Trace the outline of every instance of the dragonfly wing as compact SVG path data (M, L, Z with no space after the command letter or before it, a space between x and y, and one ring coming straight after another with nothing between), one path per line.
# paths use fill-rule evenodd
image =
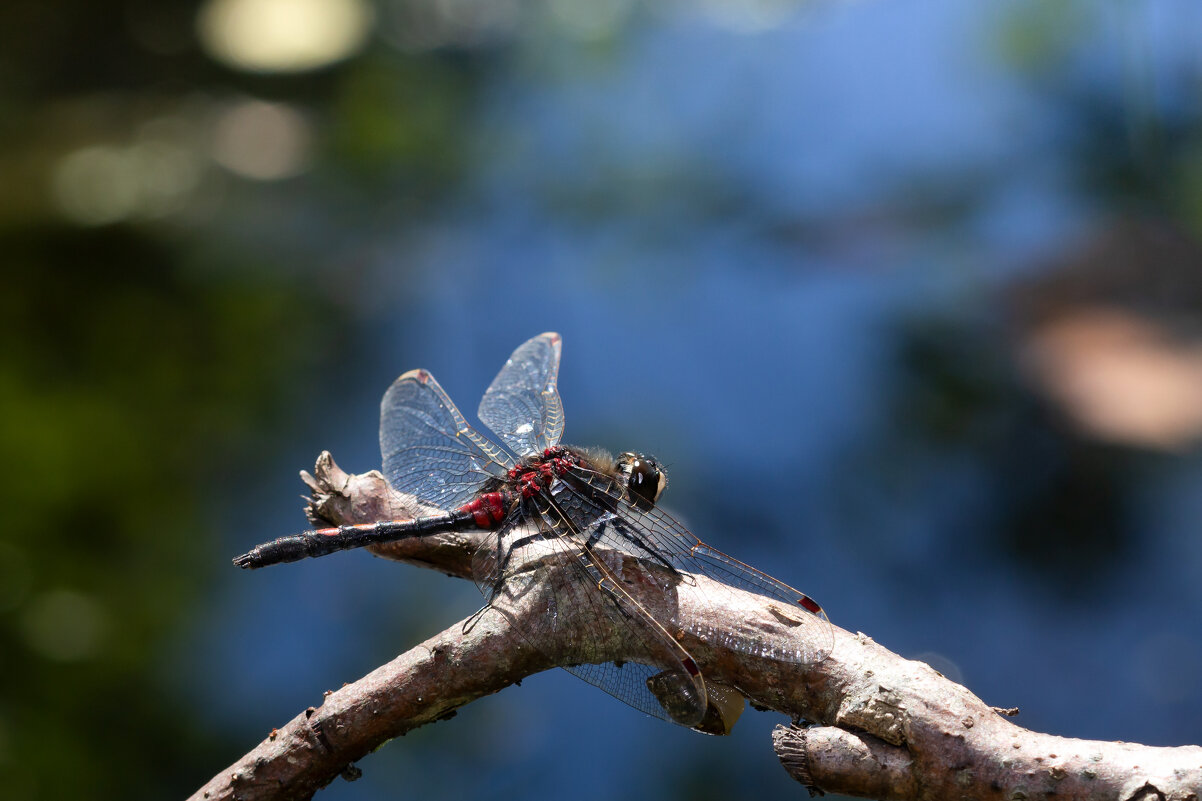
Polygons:
M594 496L601 491L611 498L616 520L609 535L614 546L639 559L669 566L683 576L699 575L715 580L709 592L731 592L730 588L753 593L777 604L774 616L791 627L817 627L812 636L786 637L767 636L752 626L742 632L733 629L712 630L693 620L672 620L670 625L684 629L708 642L749 654L785 661L813 664L823 660L833 647L833 629L825 611L810 597L770 576L702 542L672 516L658 507L643 509L635 507L622 495L621 488L607 476L577 468L565 483L574 494Z
M670 605L675 577L666 571L634 570L623 552L588 544L601 542L614 516L598 506L581 509L581 500L573 500L574 509L567 511L543 495L526 501L530 526L503 527L489 547L477 549L473 571L491 606L503 610L529 592L541 592L548 608L540 623L553 629L573 622L569 637L578 645L583 662L565 669L644 713L689 727L699 725L708 707L705 685L694 660L658 621L656 616L633 597L632 591ZM629 651L629 657L619 662L600 660L602 655L613 657L615 647ZM536 649L545 633L522 631ZM577 521L583 518L592 521L582 527Z
M432 375L423 370L413 370L399 377L384 395L381 406L380 442L384 473L390 485L399 492L410 494L422 503L446 510L456 509L472 499L487 479L501 476L514 464L511 456L472 429Z
M658 609L654 613L631 594L642 589L644 597L656 597L658 606L675 608L676 577L662 570L647 569L648 562L635 567L620 551L607 547L608 533L615 521L611 519L598 522L583 535L598 542L580 554L584 581L575 581L570 591L557 594L571 597L555 598L560 603L587 604L591 626L581 634L586 639L617 631L624 641L638 645L628 661L580 664L565 669L644 713L692 728L701 723L707 708L707 694L704 680L694 659L666 628L664 623L675 616ZM655 588L652 596L645 593L649 585Z
M478 410L480 420L520 457L539 452L558 443L564 429L564 415L556 385L561 351L561 339L558 334L548 332L532 338L515 350L485 393Z

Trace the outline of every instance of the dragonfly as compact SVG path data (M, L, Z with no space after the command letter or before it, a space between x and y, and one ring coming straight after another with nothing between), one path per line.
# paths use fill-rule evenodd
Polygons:
M603 654L615 631L637 647L628 659L572 665L566 669L643 712L691 728L701 728L710 702L723 691L709 693L697 662L680 641L683 633L744 653L789 662L818 663L829 653L834 636L827 613L812 598L704 543L657 504L668 482L665 470L656 459L630 450L615 457L601 450L560 444L565 422L557 380L563 340L551 331L530 339L515 350L486 391L478 409L478 419L500 439L499 444L475 431L431 374L423 369L406 372L391 385L381 403L380 440L384 474L391 489L441 513L311 530L267 542L234 559L236 566L252 569L410 537L449 532L474 532L485 535L472 556L472 577L492 607L536 588L549 589L545 625L556 626L559 608L588 612L570 619L587 621L585 631L572 632L583 653ZM648 588L667 600L684 586L698 591L703 583L710 602L722 603L715 595L738 590L766 599L773 615L795 627L817 626L814 636L768 637L752 626L718 627L680 614L676 604L639 602ZM538 648L534 632L527 637Z

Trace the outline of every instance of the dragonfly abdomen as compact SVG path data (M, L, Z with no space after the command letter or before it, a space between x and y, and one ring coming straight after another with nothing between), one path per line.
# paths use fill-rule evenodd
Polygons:
M402 521L381 521L374 523L349 525L313 530L279 538L260 545L233 560L237 566L247 569L256 569L275 564L294 562L306 558L325 556L333 552L395 541L409 537L468 529L474 523L479 524L477 513L468 509L487 496L454 512Z

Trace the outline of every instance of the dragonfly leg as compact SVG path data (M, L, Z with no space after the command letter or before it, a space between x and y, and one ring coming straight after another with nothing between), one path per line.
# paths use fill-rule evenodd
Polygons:
M613 528L618 535L623 537L641 550L653 561L665 568L673 575L677 575L678 571L654 548L650 546L627 526L620 521L614 521Z

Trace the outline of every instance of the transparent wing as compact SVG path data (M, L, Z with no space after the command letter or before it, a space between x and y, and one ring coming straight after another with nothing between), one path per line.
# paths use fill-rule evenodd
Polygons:
M600 503L559 493L559 497L571 506L567 509L542 495L526 500L526 512L515 515L515 521L528 520L530 525L505 526L474 554L473 572L491 607L505 611L527 593L537 592L548 611L539 621L551 631L522 631L534 648L557 627L573 623L568 634L577 645L583 663L565 669L644 713L692 728L701 722L707 707L705 685L694 660L658 621L674 616L661 608L673 605L676 577L668 570L643 569L608 541L607 529L615 519ZM616 648L630 657L619 662L598 661L602 654L612 657ZM631 595L633 591L656 605L647 609ZM583 529L574 521L588 521Z
M658 508L640 509L629 503L619 486L609 477L583 468L575 468L565 479L568 491L581 498L595 498L599 493L610 498L615 517L609 537L614 546L639 559L668 566L683 576L700 575L714 580L707 591L711 593L731 592L727 587L756 594L779 604L773 611L773 618L785 627L798 630L807 636L783 637L766 633L756 626L747 626L744 631L708 629L695 620L672 619L663 623L671 628L681 628L708 642L749 654L786 661L814 664L825 658L833 646L833 630L826 612L810 597L770 576L702 542L670 515Z
M539 452L558 443L564 429L564 418L560 398L556 386L561 350L561 338L557 333L549 332L532 338L515 350L487 390L479 406L478 415L481 421L511 449L521 457Z
M423 370L413 370L399 377L384 395L381 406L380 443L385 478L396 491L414 495L420 502L445 510L456 509L471 500L487 479L501 476L514 464L511 456L472 429L432 375Z

